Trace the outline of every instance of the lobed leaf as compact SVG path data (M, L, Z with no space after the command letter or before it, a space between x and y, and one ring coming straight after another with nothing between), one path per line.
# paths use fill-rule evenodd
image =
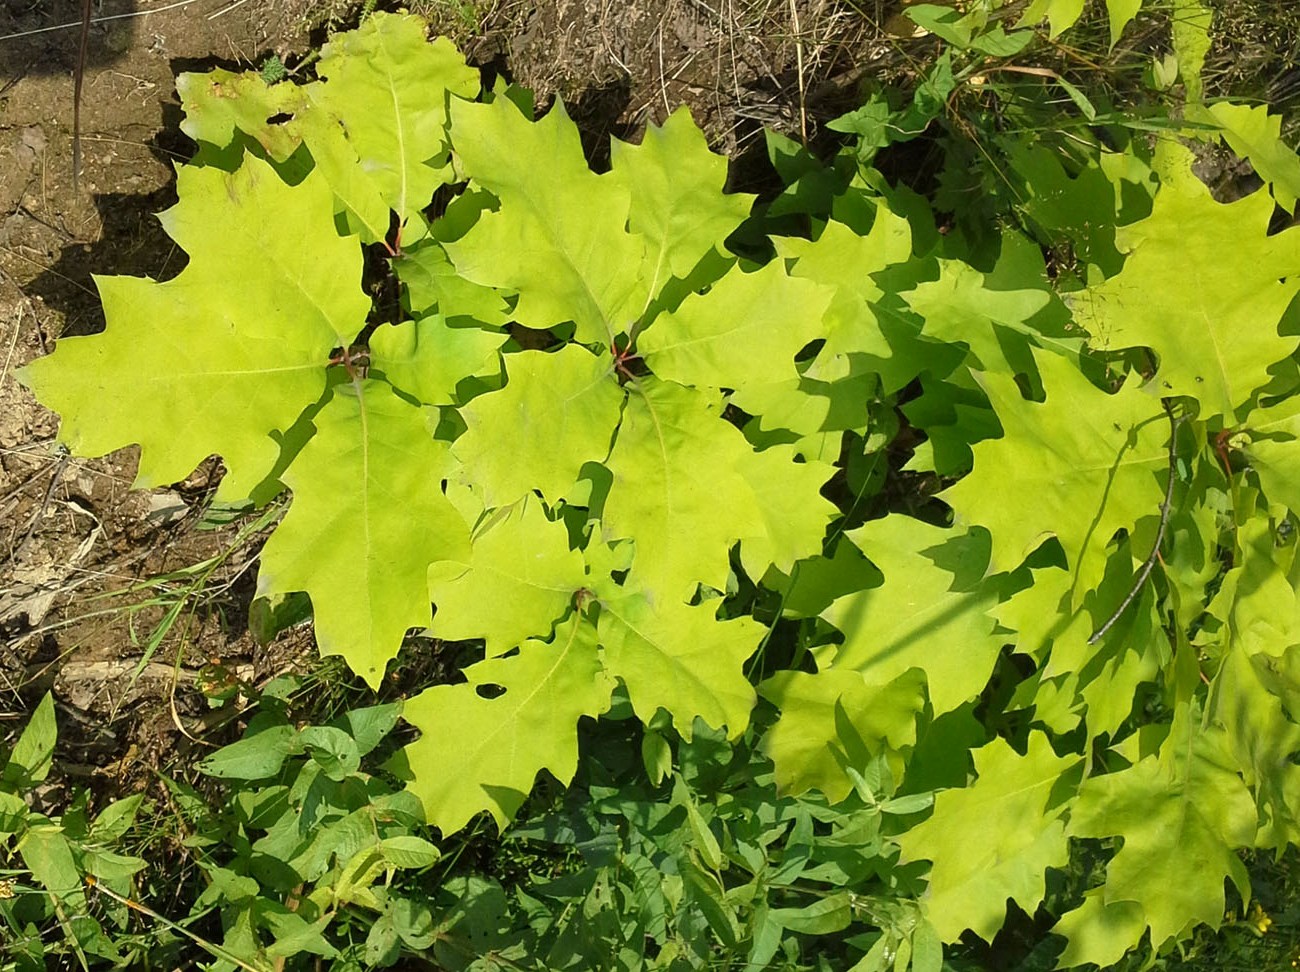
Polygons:
M1245 900L1249 898L1249 878L1235 848L1252 845L1256 826L1256 808L1226 748L1225 733L1217 726L1203 726L1192 705L1178 707L1169 737L1157 756L1149 756L1124 771L1091 778L1083 783L1071 812L1068 831L1072 836L1093 837L1124 836L1123 844L1106 868L1105 903L1132 902L1140 905L1155 948L1199 922L1218 927L1224 915L1224 878L1231 878Z
M1050 303L1051 293L1044 288L996 289L989 286L987 277L961 261L940 260L940 275L937 280L923 282L902 296L908 305L924 319L924 333L949 344L963 343L971 350L975 368L1013 373L1023 372L1026 360L1032 365L1032 358L1025 345L1044 343L1044 338L1027 322Z
M192 258L177 278L161 283L133 277L98 277L108 327L103 334L61 339L54 354L31 363L20 375L45 405L64 416L59 439L78 455L100 455L136 442L142 447L136 486L158 486L184 479L207 455L220 454L228 468L217 498L228 502L244 501L271 472L281 452L276 436L290 429L303 411L322 396L331 348L350 343L364 324L370 301L360 289L361 255L358 240L334 233L332 195L323 180L312 174L295 187L285 185L268 164L249 156L234 174L212 167L182 167L178 174L179 202L160 217L168 233ZM301 239L315 239L313 248L302 247Z
M221 68L202 73L182 73L177 76L176 85L185 116L180 125L181 130L192 139L221 148L231 145L239 131L250 136L277 162L285 162L302 142L297 134L286 126L269 120L301 104L301 89L291 84L268 85L258 72L235 73Z
M729 549L738 539L765 535L765 525L756 499L737 470L752 450L739 431L720 419L720 397L649 377L639 380L628 397L618 435L606 464L613 478L600 523L606 542L631 537L637 544L632 569L637 584L661 604L689 600L699 582L721 591L726 585ZM718 496L728 497L725 505L718 504Z
M742 193L724 194L728 167L726 158L710 152L702 132L694 123L688 109L681 106L661 126L649 125L639 146L615 139L611 142L611 180L623 186L630 198L629 229L649 242L645 275L652 296L670 276L685 278L706 254L720 246L748 215L755 196Z
M402 224L418 214L428 203L436 188L455 179L447 163L448 97L471 98L479 91L479 75L446 37L428 42L425 22L417 16L379 13L366 17L357 29L336 36L322 48L316 71L323 80L307 87L305 92L315 112L303 135L317 160L331 176L363 177ZM337 141L329 151L321 143L326 131L345 133L348 154Z
M989 942L1003 922L1007 898L1032 915L1044 896L1046 868L1063 868L1069 859L1062 805L1053 792L1067 772L1081 762L1078 756L1057 757L1044 734L1033 733L1024 757L999 738L974 752L977 777L969 787L942 791L936 798L933 816L899 836L903 860L927 859L934 862L922 902L926 916L944 941L954 941L968 928Z
M416 776L409 787L424 803L428 821L448 835L462 828L477 812L487 811L501 829L526 798L537 773L543 768L566 784L577 770L577 720L583 716L596 716L608 709L613 683L600 664L594 627L576 613L558 627L552 642L526 641L516 655L489 659L464 669L469 684L433 686L406 702L403 716L421 730L421 738L405 748L409 765L433 768ZM505 690L496 698L483 697L476 688L495 685Z
M998 600L995 585L980 582L988 556L988 542L983 537L940 529L909 517L894 515L870 523L846 534L884 574L884 584L837 598L821 615L845 634L845 642L819 658L820 664L859 672L873 684L889 683L913 668L924 670L930 699L936 715L952 710L984 690L1005 637L994 633L995 623L989 612ZM972 561L963 571L952 560L959 556ZM969 587L972 575L977 583Z
M672 714L674 727L684 738L691 739L695 717L718 729L725 727L729 738L736 739L746 727L756 696L742 669L746 659L756 650L764 634L763 626L748 618L717 620L718 602L689 605L669 599L660 599L637 589L624 590L607 583L595 585L601 607L597 628L607 670L624 681L637 716L647 725L660 707Z
M1131 380L1114 395L1099 391L1066 359L1047 354L1035 356L1047 397L1043 404L1026 401L1013 380L994 374L976 375L1004 429L1003 437L974 444L974 471L941 494L964 523L986 527L994 539L989 570L1002 571L1016 567L1050 536L1060 540L1074 577L1074 603L1100 579L1110 540L1118 529L1130 529L1142 517L1158 513L1163 497L1169 423L1154 401Z
M1273 195L1278 205L1287 212L1293 212L1300 197L1300 159L1281 137L1282 115L1269 115L1268 105L1249 106L1220 102L1206 108L1211 119L1222 128L1224 139L1235 154L1249 160L1259 177L1272 186Z
M788 276L780 263L771 263L749 274L736 265L705 293L688 297L676 311L662 315L638 338L637 349L658 377L685 385L734 389L796 377L795 355L822 333L821 322L834 292L807 280Z
M1215 202L1206 187L1190 172L1190 155L1170 149L1166 173L1150 217L1117 230L1117 245L1127 256L1120 274L1068 297L1076 322L1087 330L1098 347L1112 349L1144 347L1154 350L1159 364L1153 380L1163 396L1186 396L1199 402L1203 419L1222 415L1230 425L1244 416L1252 396L1269 381L1268 368L1296 349L1297 338L1278 334L1278 323L1300 288L1300 230L1267 235L1274 204L1267 192L1257 192L1229 205Z
M338 654L374 688L409 628L429 626L431 615L426 575L430 564L440 560L465 560L471 553L467 526L439 488L451 468L447 445L432 438L422 409L398 397L387 384L371 379L340 386L313 420L316 431L283 478L294 494L291 508L262 551L258 596L306 591L312 599L317 640L323 655Z
M758 692L782 711L779 720L762 736L761 749L774 762L777 785L783 794L797 795L815 788L832 804L840 803L854 790L854 782L845 769L865 770L864 765L855 765L861 754L875 756L885 752L901 763L900 752L915 744L917 715L924 709L923 672L912 668L888 683L873 679L851 669L834 667L816 673L781 671L760 683Z
M577 132L560 102L539 122L530 122L508 98L500 97L488 104L453 103L452 136L459 165L472 175L473 184L489 190L501 203L498 211L484 213L466 235L445 246L459 274L475 283L519 292L513 319L522 325L541 330L572 321L579 343L612 346L616 336L627 331L646 306L649 294L641 272L648 248L644 238L626 230L632 201L628 189L607 176L597 176L588 169Z

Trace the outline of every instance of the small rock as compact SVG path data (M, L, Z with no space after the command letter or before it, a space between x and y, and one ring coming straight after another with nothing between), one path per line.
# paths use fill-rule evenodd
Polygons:
M22 145L33 153L38 155L44 151L47 145L46 137L43 130L38 126L30 126L23 129L20 137Z
M162 528L175 524L189 514L189 508L180 495L172 491L165 491L150 494L148 498L148 507L143 517L146 523L155 528Z

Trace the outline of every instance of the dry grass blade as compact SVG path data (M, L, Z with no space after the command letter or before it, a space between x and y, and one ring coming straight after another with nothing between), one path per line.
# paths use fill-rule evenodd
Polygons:
M81 165L81 111L83 84L92 14L92 0L82 0L82 16L80 29L77 59L74 71L73 136L72 141L72 186L74 194L79 192Z

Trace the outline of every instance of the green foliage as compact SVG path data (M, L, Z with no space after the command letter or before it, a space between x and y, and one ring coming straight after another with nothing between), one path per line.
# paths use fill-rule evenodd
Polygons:
M1046 17L1050 26L1050 36L1055 37L1076 23L1084 10L1085 0L1033 0L1024 13L1022 22L1031 23ZM1137 14L1142 5L1142 0L1105 0L1112 45L1117 42L1124 29Z
M557 627L553 642L527 640L513 656L486 659L464 670L468 685L441 685L428 689L408 703L407 718L422 729L423 737L406 749L406 759L412 767L437 766L437 775L419 772L410 788L423 799L430 820L447 833L461 829L477 812L487 809L502 827L520 806L538 772L544 768L561 780L571 780L577 768L578 753L575 725L581 716L597 716L607 708L613 685L601 664L593 628L576 616ZM476 691L481 685L505 690L495 697L486 697Z
M6 866L15 855L22 868L9 870L0 904L6 934L5 969L36 970L70 952L83 967L133 967L196 948L214 971L310 968L318 957L337 970L390 966L403 950L419 952L434 942L431 902L414 890L413 875L426 872L442 855L425 835L420 800L361 769L399 721L400 706L391 704L351 710L330 723L297 728L287 722L281 697L292 688L289 679L271 683L243 739L211 753L198 768L226 783L217 794L164 776L170 813L176 814L182 844L203 877L199 887L177 896L176 876L151 870L146 859L117 852L139 839L130 833L159 811L139 794L104 805L92 818L83 792L60 819L33 811L21 795L42 778L56 739L51 697L45 697L10 754L0 795L0 833ZM191 913L176 921L133 900L159 880L171 885L164 901L186 900ZM146 931L130 933L128 915L145 915ZM220 934L202 937L213 925Z
M1066 154L984 119L999 185L945 127L950 104L971 89L980 59L944 54L905 105L880 95L839 124L859 140L825 164L770 139L783 191L764 205L725 191L725 166L681 112L593 173L562 104L533 121L526 94L502 88L472 102L472 72L414 18L379 14L322 54L321 80L304 86L221 72L181 79L188 129L203 145L164 224L192 259L175 281L102 278L108 331L67 341L24 373L41 398L65 413L63 440L82 453L142 442L141 483L177 478L210 451L228 462L222 497L262 504L287 485L293 503L264 551L259 592L311 596L319 645L377 686L409 627L482 643L483 658L405 702L402 716L422 733L388 765L410 780L400 793L361 773L357 726L297 727L260 714L246 738L204 764L225 778L276 782L240 799L221 839L250 851L228 870L224 949L344 956L326 928L339 914L370 913L365 961L387 961L427 915L386 892L393 873L433 861L405 836L419 809L446 840L485 814L499 829L523 813L542 771L590 798L565 821L536 817L516 831L579 854L584 864L525 892L463 874L440 888L460 944L435 952L447 967L488 968L481 955L535 968L803 967L809 953L833 967L939 969L942 945L993 939L1021 911L1054 921L1061 966L1167 952L1199 924L1214 925L1251 890L1240 852L1300 842L1296 395L1300 229L1269 232L1276 205L1294 205L1293 158L1271 143L1252 154L1268 187L1223 205L1191 173L1192 154L1171 136L1151 151L1079 92L1065 91L1083 115ZM933 204L873 167L885 146L925 136L949 149ZM921 10L918 21L981 57L1016 50L1024 39L972 16ZM613 770L580 746L591 726L633 736ZM373 306L361 288L364 247L402 304ZM1027 12L1065 30L1083 4L1039 1ZM117 377L144 346L150 377L115 395ZM638 763L671 791L638 790L626 767ZM1210 133L1192 114L1146 127ZM1108 3L1115 36L1138 5ZM285 896L270 908L245 879ZM1221 109L1223 128L1259 127Z
M283 478L294 493L294 503L262 551L259 595L280 595L307 589L312 595L318 642L324 654L342 654L351 667L374 686L383 674L381 664L408 628L428 623L427 570L431 561L463 558L469 553L469 529L436 484L450 466L448 445L429 436L423 414L384 383L363 379L333 389L329 404L312 416L312 434Z
M177 178L182 200L162 217L166 229L193 257L177 278L161 283L136 278L108 277L99 280L105 313L114 326L112 342L93 337L65 341L55 373L52 358L33 363L27 378L68 419L61 434L71 450L94 455L137 441L143 449L136 485L154 486L182 479L209 453L221 454L228 470L217 498L233 502L248 497L274 470L283 447L273 437L291 428L303 410L326 392L325 376L320 364L335 346L351 341L364 321L370 303L358 286L361 252L356 240L331 234L310 250L298 244L332 223L333 197L327 184L314 172L296 186L285 185L268 164L254 158L233 173L197 166L183 167ZM173 342L153 341L154 323L163 319L176 329ZM176 404L145 429L137 417L157 410L159 400ZM143 367L146 380L121 380ZM100 402L115 402L94 421ZM242 281L239 288L229 286L232 271Z
M897 795L896 778L882 759L864 768L846 799L778 794L769 764L753 747L754 732L733 744L700 724L689 742L667 728L660 735L670 766L669 778L650 786L641 778L632 709L620 696L599 737L584 737L585 765L570 793L535 797L529 812L494 851L493 876L457 860L477 853L472 838L441 853L423 821L420 802L368 768L391 748L401 706L387 703L347 711L326 724L298 726L288 721L296 679L280 678L268 684L241 739L213 752L198 765L209 781L198 787L163 776L192 878L177 889L175 876L108 849L131 843L135 825L157 811L139 796L109 804L89 822L83 796L60 823L22 809L3 823L36 887L19 887L26 872L16 871L0 907L17 948L4 953L11 969L38 969L62 953L50 931L61 926L65 944L89 967L131 967L167 959L183 965L202 955L211 970L392 968L404 959L432 961L449 970L487 969L496 961L516 970L704 969L726 964L776 969L807 969L807 954L866 969L896 968L886 956L913 953L912 969L939 970L940 942L913 902L896 901L898 876L881 868L889 822L929 807L931 794ZM48 695L10 755L8 777L24 787L55 745L52 707ZM191 913L174 922L143 904L147 927L127 934L125 902L161 882L164 901L187 900ZM105 911L118 923L111 939L94 915ZM82 892L85 876L97 878L96 892ZM863 919L877 930L850 935Z
M1019 53L1035 36L1030 30L1007 31L999 22L1005 15L1004 10L1013 6L1010 0L978 0L963 7L923 3L907 7L906 15L918 25L959 49L971 49L995 56L1009 56ZM1049 37L1053 39L1078 23L1090 0L1031 0L1020 12L1019 27L1031 27L1046 19L1049 29ZM1123 32L1143 7L1143 0L1091 0L1091 5L1106 10L1111 46L1115 45Z
M14 972L35 972L61 960L86 967L90 962L122 963L125 959L120 938L129 923L125 907L109 908L107 925L88 911L87 885L93 883L123 895L129 894L134 876L147 866L144 860L114 850L143 807L143 796L137 795L107 804L94 816L89 811L87 793L78 793L62 816L51 816L36 809L34 796L51 771L57 736L54 699L49 693L43 697L4 760L0 780L0 891L0 959Z
M351 710L327 724L295 728L276 698L282 687L272 686L242 739L212 753L199 764L201 772L228 782L217 800L178 780L165 781L191 835L185 843L196 855L207 886L193 903L193 916L219 911L223 951L256 968L307 968L315 956L339 970L392 965L403 949L427 949L434 937L433 914L408 875L422 874L441 859L440 849L423 834L423 811L417 798L363 769L398 721L401 706L392 703Z
M636 735L618 732L631 711L619 701L598 738L589 736L578 782L562 799L550 801L516 824L497 851L496 866L509 870L529 862L528 875L511 881L464 874L447 882L438 896L447 937L433 947L438 963L450 970L487 969L493 961L528 970L639 970L856 968L864 971L911 967L919 972L938 972L942 963L938 938L912 902L896 900L905 878L881 867L890 822L928 807L930 794L895 796L896 781L882 761L867 767L850 797L832 802L818 794L778 794L769 763L754 751L750 735L734 744L701 725L688 742L668 730L666 743L677 769L661 786L648 786L637 777ZM875 929L862 933L863 920Z

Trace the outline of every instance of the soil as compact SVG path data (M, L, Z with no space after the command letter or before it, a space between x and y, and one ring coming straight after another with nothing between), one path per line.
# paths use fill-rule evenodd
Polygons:
M245 524L210 525L204 515L221 467L215 458L167 490L133 491L134 449L91 460L61 454L55 440L59 422L16 379L17 368L50 351L59 336L95 333L104 327L92 273L168 277L185 261L153 215L174 203L174 167L195 148L179 130L180 112L172 80L179 71L258 66L272 53L292 64L322 41L326 22L345 24L356 8L334 0L95 0L81 108L82 172L76 190L72 178L73 69L79 31L67 28L12 36L78 20L80 0L6 0L0 15L0 640L0 736L14 732L44 692L52 689L59 709L63 774L105 796L149 784L156 770L220 738L201 682L235 677L252 683L315 664L310 633L300 627L261 647L246 628L260 536L240 536ZM563 97L598 168L608 158L608 135L630 138L686 103L719 150L751 159L761 154L763 125L815 142L823 121L853 107L857 79L867 71L890 72L898 55L862 11L874 5L810 0L779 4L754 0L566 0L468 5L429 0L411 6L456 31L471 61L535 89L539 106ZM465 9L484 15L466 37ZM763 172L762 160L739 172Z

